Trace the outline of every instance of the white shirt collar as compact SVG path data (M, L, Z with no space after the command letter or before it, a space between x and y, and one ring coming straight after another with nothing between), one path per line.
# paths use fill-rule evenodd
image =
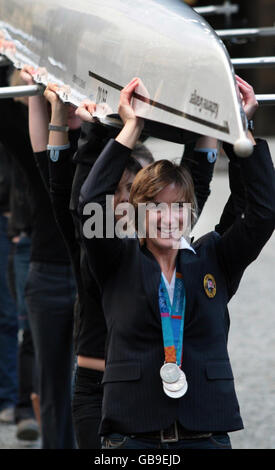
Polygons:
M180 245L180 249L188 249L194 252L194 254L196 254L195 250L191 246L186 240L184 237L181 237Z

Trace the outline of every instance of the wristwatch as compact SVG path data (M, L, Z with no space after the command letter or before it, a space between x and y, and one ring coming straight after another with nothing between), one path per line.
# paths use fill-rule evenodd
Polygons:
M254 122L251 118L251 120L248 120L248 130L252 132L254 131Z
M68 132L69 131L69 127L67 126L58 126L50 124L49 125L48 127L49 131Z

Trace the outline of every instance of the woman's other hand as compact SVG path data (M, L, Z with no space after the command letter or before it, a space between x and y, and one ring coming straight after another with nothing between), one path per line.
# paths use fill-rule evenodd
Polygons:
M135 90L139 84L139 78L133 78L129 84L127 85L121 90L118 111L121 118L124 124L128 121L136 121L141 118L137 117L131 104L131 100L133 96L133 94Z
M139 85L140 81L138 78L134 78L128 85L121 90L118 110L120 117L124 124L124 127L115 140L128 148L133 149L139 138L141 133L144 126L144 120L136 116L135 112L131 104L132 97L137 86Z
M96 103L92 101L87 99L88 100L84 100L76 110L75 114L83 121L86 122L95 122L98 120L92 116L96 110Z
M258 107L259 106L252 86L240 77L237 75L235 75L237 84L238 85L241 96L243 108L248 120L252 119Z

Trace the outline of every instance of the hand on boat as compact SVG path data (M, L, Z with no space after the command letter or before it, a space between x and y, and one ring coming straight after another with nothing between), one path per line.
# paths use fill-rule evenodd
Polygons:
M242 100L243 108L248 120L251 120L258 107L259 106L252 86L240 77L237 75L235 75L237 83L238 86L240 91Z
M126 87L121 90L118 110L120 117L124 124L124 126L119 134L115 140L128 148L133 149L139 138L141 133L144 126L144 119L137 117L131 103L132 98L135 90L140 83L140 81L138 78L134 78Z
M52 112L51 121L52 124L63 126L67 125L68 117L68 112L69 110L67 105L60 100L60 96L67 91L67 87L61 87L54 83L48 83L48 84L44 92L44 96L51 105Z
M44 95L47 100L52 106L57 103L61 101L58 95L59 91L60 93L60 88L57 84L53 83L48 83L48 84L44 92ZM65 106L63 103L62 104Z
M29 85L33 85L37 82L43 83L42 82L42 77L47 77L47 71L45 68L41 67L36 68L30 65L25 64L22 69L21 68L20 75L21 79L27 83Z
M131 104L131 100L133 96L133 94L135 90L140 83L140 79L138 78L133 78L129 84L127 85L121 90L118 110L120 117L122 120L125 125L128 121L137 122L140 118L137 117L133 108Z
M35 84L34 77L35 72L35 68L29 65L24 65L20 72L20 75L21 79L29 85L33 85Z
M81 125L81 121L80 117L76 114L76 107L69 102L69 97L71 93L71 88L67 85L59 86L54 83L48 83L48 84L45 90L44 95L47 100L51 105L52 110L51 123L56 125L63 126L68 125L71 130L78 129Z
M0 40L0 53L3 54L10 53L15 54L16 52L16 48L15 44L11 41L6 40L5 38L1 37Z
M47 86L44 93L45 98L49 101L52 106L56 105L60 107L66 107L67 103L65 103L69 101L69 96L71 92L70 88L68 85L64 85L60 86L54 83L49 82Z
M92 116L96 111L96 103L90 100L84 100L76 110L75 114L83 121L90 122L95 122L98 120Z

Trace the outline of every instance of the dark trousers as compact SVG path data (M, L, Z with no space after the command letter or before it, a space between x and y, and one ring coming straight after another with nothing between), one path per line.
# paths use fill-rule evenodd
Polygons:
M75 380L75 384L73 400L73 421L77 442L79 449L100 449L101 447L100 437L98 434L99 425L101 420L101 414L103 390L101 383L103 375L103 372L92 370L86 368L78 367L76 371Z
M21 340L19 341L18 358L17 364L18 368L18 400L15 412L15 418L17 423L24 419L33 418L34 416L31 399L31 395L35 390L35 362L33 342L29 325L27 308L25 300L25 288L29 269L30 261L31 239L26 236L22 236L18 242L13 244L10 259L10 285L15 297L18 315L18 326L22 333Z
M34 418L34 413L31 398L31 394L36 391L36 378L35 357L32 337L30 329L25 329L23 333L22 339L19 346L18 359L18 400L15 412L15 419L17 423L25 419Z
M169 450L184 449L231 449L230 439L227 433L214 433L210 438L190 439L184 439L177 442L169 443L163 443L151 440L122 435L113 433L102 438L102 449L144 449L171 449Z
M72 422L71 402L72 388L73 356L73 341L72 337L73 331L73 313L75 298L75 284L73 274L70 266L66 266L35 262L31 263L26 288L26 299L28 307L29 317L38 368L38 386L40 398L40 407L42 430L42 448L47 449L69 449L74 448L74 436Z
M30 261L31 242L30 237L24 236L15 244L13 244L12 256L13 260L13 270L15 290L16 298L16 302L18 314L18 325L19 329L25 330L29 329L29 325L27 308L25 300L25 288L29 271Z
M17 399L17 349L18 345L17 336L18 331L17 316L17 312L15 303L11 296L8 284L8 259L11 248L11 244L7 236L7 227L8 219L0 213L0 411L5 408L15 406Z

